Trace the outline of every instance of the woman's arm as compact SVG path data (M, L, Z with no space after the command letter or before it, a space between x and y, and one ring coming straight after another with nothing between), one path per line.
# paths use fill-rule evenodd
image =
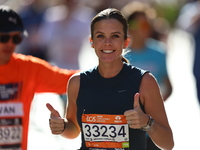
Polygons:
M77 121L77 109L76 102L78 95L80 83L80 76L81 75L77 74L71 77L68 83L68 103L66 109L66 117L67 121L65 121L65 129L61 135L61 136L72 139L77 137L78 136L80 132L80 128Z
M59 134L64 137L67 138L72 139L76 138L79 134L80 132L80 128L77 121L76 116L77 111L76 104L76 99L77 99L80 82L80 77L79 75L75 75L71 77L68 84L68 104L66 108L66 118L61 118L61 117L58 111L54 109L51 105L47 103L46 105L50 112L51 112L51 116L49 120L50 126L50 127L52 134Z
M140 86L139 93L136 93L134 97L134 103L133 108L132 110L128 110L123 114L125 115L130 128L136 129L140 129L148 125L149 117L150 116L154 119L154 123L149 129L147 132L151 138L155 143L157 146L164 150L170 150L173 148L174 144L172 132L168 122L164 106L163 100L160 93L160 90L157 83L155 79L151 74L147 73L143 76ZM145 112L145 114L143 111L140 106L139 99L144 106Z
M170 150L173 148L174 144L173 138L172 131L169 125L167 117L164 106L164 104L160 91L159 87L155 79L150 73L146 73L143 77L141 82L140 89L140 99L142 103L143 104L147 115L149 115L153 118L155 122L152 127L150 131L147 132L151 138L157 146L164 150Z

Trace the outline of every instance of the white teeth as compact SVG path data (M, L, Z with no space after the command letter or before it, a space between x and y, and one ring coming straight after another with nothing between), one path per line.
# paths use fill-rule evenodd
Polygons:
M104 53L112 53L114 51L110 50L103 50Z

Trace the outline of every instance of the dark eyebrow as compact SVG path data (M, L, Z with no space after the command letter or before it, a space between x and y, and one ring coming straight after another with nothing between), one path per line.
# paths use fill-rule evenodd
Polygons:
M111 34L121 34L121 32L114 32Z
M96 33L93 34L105 34L103 32L99 31L96 32ZM110 34L121 34L121 32L113 32Z
M93 34L103 34L103 32L99 31L96 32L96 33Z

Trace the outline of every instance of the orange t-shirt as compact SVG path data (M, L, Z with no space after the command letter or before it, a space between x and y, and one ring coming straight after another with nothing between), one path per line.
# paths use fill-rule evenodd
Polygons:
M43 60L35 57L18 54L14 53L11 58L10 62L5 65L0 65L0 149L7 149L26 150L27 148L28 127L29 119L30 107L35 93L48 92L52 92L62 94L66 92L67 83L70 77L78 71L72 70L61 69L55 66L51 66L50 64Z

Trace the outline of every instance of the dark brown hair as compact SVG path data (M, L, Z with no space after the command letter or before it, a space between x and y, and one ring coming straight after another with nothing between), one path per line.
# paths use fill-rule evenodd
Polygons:
M124 39L126 39L128 37L127 34L128 28L128 24L126 19L122 13L118 10L114 8L108 8L98 13L92 20L90 28L91 30L91 38L93 38L93 36L94 26L96 22L106 19L115 19L119 21L123 26L124 35Z
M96 22L107 19L115 19L117 20L123 25L124 39L127 39L128 35L127 32L128 34L128 25L127 20L123 14L121 13L122 12L114 8L108 8L100 12L92 19L90 27L91 37L93 40L93 36L94 26ZM122 57L122 61L128 63L128 60L126 58Z

